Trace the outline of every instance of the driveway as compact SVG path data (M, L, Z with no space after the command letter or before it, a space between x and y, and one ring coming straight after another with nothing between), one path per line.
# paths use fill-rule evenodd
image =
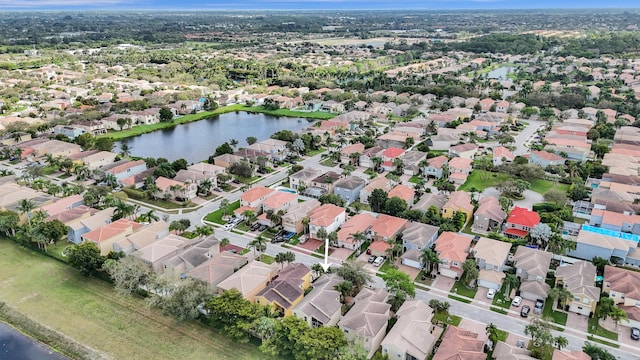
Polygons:
M587 332L588 328L588 317L584 315L580 315L576 313L570 312L568 312L566 327L582 331Z
M513 200L514 206L524 207L522 208L532 209L533 205L537 203L544 202L544 197L540 194L537 193L531 190L525 190L522 194L526 197L522 200ZM485 197L489 196L499 198L501 193L499 190L494 187L488 187L481 193L481 197Z
M450 291L455 281L454 279L439 275L438 274L432 284L432 287L436 289L442 290L446 292Z

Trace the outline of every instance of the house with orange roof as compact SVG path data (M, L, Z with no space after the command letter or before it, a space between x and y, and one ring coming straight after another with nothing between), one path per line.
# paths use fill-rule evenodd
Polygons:
M545 151L531 151L529 159L530 163L538 165L544 168L548 166L552 166L561 165L565 163L566 159L556 154Z
M628 322L622 321L619 323L626 326L635 327L640 326L640 309L637 305L640 301L640 273L634 271L607 265L604 270L604 275L602 291L608 294L610 298L614 299L614 304L620 304L619 307L626 312L629 320Z
M100 171L114 175L118 181L120 181L128 177L135 175L144 171L147 169L146 164L144 160L128 161L130 160L121 160L102 167Z
M318 238L318 231L323 228L327 234L337 230L346 220L346 209L332 204L324 204L309 214L309 234L310 238Z
M395 186L392 190L388 192L388 198L390 199L394 197L397 197L405 201L409 207L413 205L414 201L415 191L411 188L404 185L400 184Z
M449 181L459 186L465 183L469 175L472 170L472 160L465 158L459 157L455 157L449 161Z
M340 228L337 234L338 236L337 242L339 247L347 248L353 250L359 248L362 244L363 240L355 239L353 235L357 233L361 233L369 237L371 236L371 229L377 219L377 218L370 213L364 212L355 215L347 220Z
M387 241L393 239L405 229L408 222L406 219L384 214L378 215L378 217L372 227L371 230L374 240L383 241Z
M506 236L514 238L520 238L525 237L534 226L540 223L540 217L537 212L529 210L528 209L516 206L512 211L507 219L506 228L504 232Z
M197 184L190 182L183 182L161 176L154 181L158 189L158 193L159 197L177 199L190 200L196 197L197 189Z
M381 189L388 193L392 188L392 181L384 177L377 177L369 182L360 192L359 201L364 204L369 204L368 198L375 189Z
M498 146L498 147L493 148L492 155L493 164L494 166L498 166L504 163L508 163L512 162L515 158L514 154L507 148L502 146Z
M53 203L42 206L39 209L44 212L48 216L54 216L61 213L76 207L83 205L83 195L72 195L65 198L60 199Z
M458 211L464 213L466 216L466 221L470 220L473 214L474 207L472 203L470 194L464 191L455 191L450 193L448 201L445 204L442 209L442 216L446 218L452 218L457 210Z
M441 156L434 157L427 160L427 165L422 168L422 171L425 177L429 178L429 177L433 178L438 179L442 178L443 174L443 170L444 166L448 164L449 159L443 155L439 155Z
M298 194L287 192L281 191L277 191L265 199L262 206L262 211L266 213L266 212L271 211L274 213L278 213L280 211L286 212L292 206L297 203L298 198Z
M450 278L459 279L463 272L462 265L468 256L472 239L473 238L452 232L443 232L435 241L435 250L441 261L439 265L439 274Z
M495 111L498 112L503 113L507 113L510 105L511 104L507 101L501 101L497 103L496 102L496 107Z
M123 239L127 236L135 232L144 226L144 225L122 217L121 219L86 233L81 236L83 242L90 241L96 244L100 249L101 255L106 256L109 252L113 250L113 245L114 243Z
M478 334L452 325L449 325L443 334L441 342L432 360L450 360L454 359L475 360L484 360L488 357L484 352L484 341L478 338Z
M481 112L486 112L491 111L491 107L495 104L495 100L494 100L490 98L486 98L481 100L477 103L479 103L481 107Z
M255 186L250 189L245 191L240 197L240 206L247 206L256 209L259 213L262 209L262 205L267 198L275 194L276 190L262 186Z
M590 360L593 358L581 350L575 350L571 351L562 349L563 350L554 349L551 360Z
M383 162L389 161L393 161L396 158L400 157L404 154L405 150L400 148L395 147L391 147L382 151L382 158Z
M344 164L348 164L359 165L359 161L360 155L364 152L365 148L363 144L359 143L356 143L345 147L340 150L340 161ZM353 159L352 157L356 156L357 154L357 158Z

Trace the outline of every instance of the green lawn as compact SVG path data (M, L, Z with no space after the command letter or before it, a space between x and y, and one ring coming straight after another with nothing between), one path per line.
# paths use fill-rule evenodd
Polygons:
M458 294L469 298L472 299L475 297L477 291L477 287L476 289L470 289L465 286L461 281L456 281L453 285L450 291L450 292L454 294Z
M617 341L618 339L618 334L615 332L606 329L600 326L597 317L593 317L588 319L588 333L596 335L605 338Z
M226 223L222 218L224 214L222 209L219 209L205 216L205 220L219 224L224 224ZM240 207L240 203L239 200L232 203L230 203L228 208L226 212L227 215L232 214L234 210L238 209Z
M65 264L30 250L22 248L5 239L0 240L0 300L31 319L61 333L114 359L202 359L214 357L218 359L254 359L271 357L260 352L255 345L238 343L195 321L181 322L149 307L146 301L137 298L117 296L110 284L93 278L86 278Z
M554 185L552 181L540 179L534 179L530 181L531 185L531 190L543 195L550 190L554 188ZM569 184L556 183L555 189L565 192L569 191Z
M321 153L325 151L325 149L321 147L322 148L320 148L316 150L310 150L307 152L307 156L312 157Z
M452 324L455 326L459 326L459 324L462 318L458 316L445 313L437 313L432 317L432 321L434 324L437 320L438 321L443 323Z
M509 179L511 176L505 174L499 173L486 172L486 173L482 170L475 170L468 176L467 180L458 190L468 191L472 188L476 188L477 190L482 191L487 188L496 186L496 185Z
M567 319L567 313L560 311L555 311L553 308L554 302L552 299L548 299L545 302L542 315L544 317L548 317L554 322L561 325L566 325Z
M503 308L508 310L510 308L512 299L507 295L506 296L505 291L506 289L504 285L503 285L500 290L496 293L493 300L492 301L492 305Z
M417 183L422 180L423 180L423 178L419 176L415 175L414 175L409 179L409 182L416 183Z
M271 256L264 254L262 254L259 259L260 259L261 262L268 264L272 264L275 260L275 258Z

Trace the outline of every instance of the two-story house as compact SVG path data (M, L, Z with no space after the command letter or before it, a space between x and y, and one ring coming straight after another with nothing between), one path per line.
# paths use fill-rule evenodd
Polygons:
M108 165L101 167L100 170L105 173L113 174L119 182L126 178L137 174L147 170L146 164L144 160L137 160L133 161L127 160L120 160Z
M197 196L197 185L189 181L187 182L183 182L172 179L166 178L161 176L156 179L155 183L159 193L160 197L165 197L175 199L191 200Z
M413 267L421 270L423 266L422 257L422 251L427 248L430 248L434 243L438 236L439 227L417 222L410 222L406 227L402 233L403 249L404 253L401 257L402 264Z
M221 282L217 284L218 293L233 289L237 289L242 294L243 298L253 303L255 302L256 296L259 292L266 288L269 283L276 277L279 269L279 265L275 263L270 265L257 261L251 261L251 262Z
M396 238L405 228L408 223L409 222L405 219L385 214L380 214L377 218L371 229L372 234L375 241L380 241L387 242L392 239Z
M349 205L353 202L358 200L360 195L360 191L365 187L365 180L361 178L354 176L350 176L339 180L335 182L334 187L334 194L338 196L345 201L345 205Z
M397 322L384 339L381 344L381 353L391 359L397 358L402 360L425 359L432 354L436 342L440 334L441 328L433 325L431 321L433 317L433 310L422 300L405 301L396 314Z
M332 194L334 190L334 185L337 180L341 178L341 175L333 171L329 171L317 177L311 181L311 188L323 189L325 194Z
M513 209L507 219L506 228L504 232L507 237L516 238L520 238L525 237L534 226L540 223L540 216L534 211L528 210L528 209L516 206Z
M473 226L474 230L484 232L491 231L494 229L500 229L507 217L507 213L503 211L498 199L494 197L488 196L489 197L484 197L479 200L479 205L474 215L474 221Z
M492 149L492 161L494 166L498 166L503 164L504 163L508 163L512 162L515 158L514 154L507 148L502 146L499 146Z
M313 327L328 326L335 326L340 319L342 304L340 301L341 294L335 289L338 284L344 281L342 278L334 274L324 274L313 283L313 290L293 309L293 313L299 318L305 320L309 326Z
M322 205L318 200L314 199L310 199L303 202L299 202L292 205L284 216L282 216L282 225L284 230L290 232L297 233L301 233L305 231L305 225L303 221L310 213Z
M368 198L375 189L381 189L388 193L392 188L392 181L384 177L377 177L369 182L360 192L360 202L364 204L368 204L369 202Z
M550 287L545 281L551 260L553 254L542 250L534 249L523 246L519 246L513 257L513 262L516 269L516 275L520 280L520 293L522 298L534 301L540 299L546 299Z
M254 187L244 192L240 197L240 203L241 207L249 207L255 209L256 214L257 213L262 211L262 205L267 198L275 194L277 192L273 189L262 186L254 186Z
M455 191L450 193L447 203L443 206L442 211L442 216L446 218L452 218L455 212L460 212L464 213L466 217L466 221L469 221L472 217L474 207L472 203L470 194L464 191Z
M505 275L503 272L507 262L511 246L509 243L492 239L481 237L471 251L474 255L477 264L480 269L478 279L478 286L499 290Z
M608 294L621 309L625 311L629 319L629 322L621 321L620 323L627 326L636 327L640 326L640 273L634 271L606 265L605 267L602 292Z
M425 177L438 179L442 178L444 174L443 172L447 165L449 160L445 155L439 155L441 156L434 157L427 160L427 164L423 168L423 173Z
M472 169L472 160L465 158L459 157L455 157L448 162L449 171L449 181L459 186L465 183L469 174L471 173Z
M318 231L323 228L327 234L337 230L346 220L346 209L332 204L324 204L313 211L309 216L309 233L311 238L318 238Z
M600 297L600 288L595 286L596 278L596 268L591 262L583 261L578 261L572 264L565 264L557 268L555 272L555 286L560 286L565 288L573 295L572 299L568 302L569 307L569 311L588 316L594 313Z
M360 143L356 143L345 147L340 150L340 162L343 164L351 164L357 166L359 165L360 157L363 153L365 149L364 145Z
M322 171L318 169L310 168L305 168L289 176L289 185L291 189L297 190L300 188L306 188L310 187L313 180L321 175Z
M365 240L354 237L354 234L361 233L370 239L371 235L371 229L377 220L377 218L368 212L364 212L355 215L347 220L340 228L338 232L338 237L337 241L339 247L347 248L353 250L358 249Z
M435 251L440 259L439 269L438 273L443 276L456 279L459 279L463 272L462 265L467 258L470 250L470 246L472 238L452 232L444 232L435 240Z
M128 235L133 233L143 227L144 225L125 218L122 218L89 232L85 233L81 236L83 242L90 241L96 244L100 249L101 256L105 256L113 250L113 244L120 240L124 239Z
M289 265L281 271L276 279L271 282L262 290L256 294L255 298L257 304L266 305L270 306L279 314L283 316L290 316L294 308L303 298L306 289L310 288L310 271L308 267L300 263L294 263Z

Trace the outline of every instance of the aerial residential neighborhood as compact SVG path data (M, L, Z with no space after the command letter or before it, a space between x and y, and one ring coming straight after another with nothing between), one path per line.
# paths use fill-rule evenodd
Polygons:
M424 11L419 18L392 12L357 13L335 17L322 12L297 15L245 12L217 15L180 12L181 22L160 13L149 17L168 24L163 28L134 14L54 14L56 34L32 45L31 32L35 19L15 14L16 23L28 36L0 26L5 48L0 59L0 324L34 339L56 359L164 358L256 359L636 359L640 357L640 121L640 60L636 59L639 13L612 10L596 20L591 12L556 15L566 20L555 24L546 13L501 13L502 25L485 13L460 12L457 18ZM134 33L134 40L111 34L108 40L97 40L97 29L112 29L105 21L116 21ZM167 39L154 38L153 32L166 32ZM136 23L148 30L139 34Z

